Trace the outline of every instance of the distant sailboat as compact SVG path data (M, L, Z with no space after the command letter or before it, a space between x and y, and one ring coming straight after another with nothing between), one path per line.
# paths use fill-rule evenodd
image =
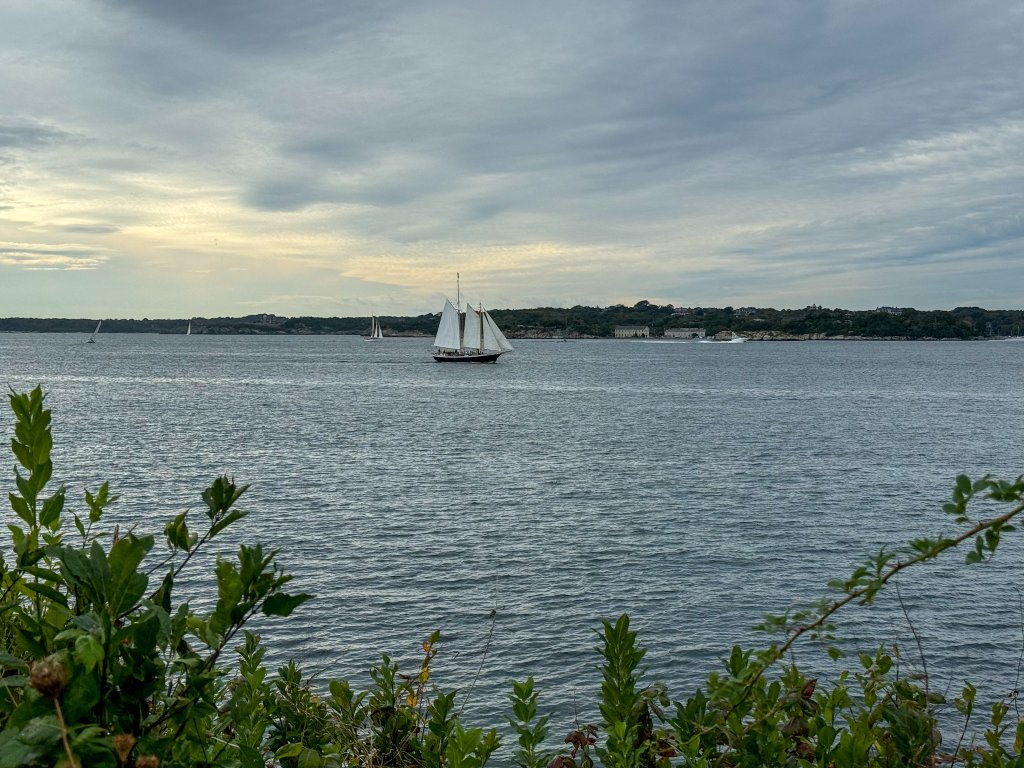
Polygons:
M187 330L185 335L191 335L191 323L189 320Z
M370 336L365 339L367 341L379 341L384 338L382 332L379 322L375 316L371 316L371 331Z
M103 320L100 320L97 325L90 337L87 341L87 343L96 343L96 337L100 329L101 324Z

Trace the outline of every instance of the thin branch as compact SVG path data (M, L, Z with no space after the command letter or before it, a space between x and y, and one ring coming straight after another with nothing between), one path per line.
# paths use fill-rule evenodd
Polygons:
M16 566L4 574L11 577L11 582L0 596L0 604L6 601L8 596L21 580L23 580L23 576L19 566L15 565ZM19 572L15 573L17 569Z
M1021 673L1022 663L1024 663L1024 598L1019 588L1014 588L1018 596L1018 601L1022 639L1021 651L1018 659L1012 696L1015 710L1017 717L1019 723L1021 716L1019 706L1019 684Z
M964 726L959 738L958 739L957 744L952 755L951 764L955 764L957 760L960 751L970 723L970 715L965 718ZM973 715L973 705L970 713Z
M62 742L69 760L69 764L74 768L80 765L74 756L67 737L68 735L67 729L59 701L58 697L54 696L53 700L58 721L60 728Z
M897 600L906 619L917 646L922 666L924 677L924 685L926 700L927 703L930 694L929 685L929 675L925 656L922 643L919 635L912 621L902 598L898 583L894 584Z
M480 675L488 653L493 637L496 621L496 608L492 608L489 615L490 621L490 626L488 635L476 673L468 691L456 716L460 718Z
M811 623L793 628L785 642L780 646L771 648L766 659L744 685L742 693L723 714L722 722L727 722L729 718L747 698L770 667L783 657L796 641L805 634L820 629L838 611L850 603L867 595L877 593L893 578L906 568L919 563L934 559L946 550L956 547L986 530L994 528L1000 528L1024 511L1024 502L1002 515L987 521L980 522L959 536L937 542L935 546L904 561L898 561L868 585L848 591L844 597L833 602L819 614L818 618ZM726 757L722 754L720 761Z

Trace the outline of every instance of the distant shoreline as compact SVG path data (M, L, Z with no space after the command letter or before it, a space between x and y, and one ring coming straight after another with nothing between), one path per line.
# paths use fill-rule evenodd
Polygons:
M786 334L766 333L747 336L739 333L739 337L746 343L771 342L840 341L859 342L888 341L923 342L933 341L954 342L989 341L1024 341L1023 337L1009 336L938 337L830 335L820 334ZM617 341L625 343L728 344L728 340L702 339L682 339L660 336L616 339L610 336L576 336L566 337L555 335L509 335L510 339L519 341L575 342L596 341ZM294 336L299 337L322 336L345 336L363 338L368 334L343 332L259 331L238 332L222 331L212 333L193 331L192 336ZM12 330L0 329L0 334L37 334L73 334L89 336L91 331L69 330L63 331L45 330ZM111 331L102 335L151 335L170 336L186 334L165 331L133 330L129 331ZM384 338L419 339L432 339L433 333L386 333Z
M958 307L952 310L919 310L907 307L880 306L874 310L849 310L812 305L801 309L688 307L660 306L643 300L632 306L589 307L585 306L490 310L490 315L509 339L606 339L621 336L684 341L689 338L726 340L738 336L750 341L863 340L992 340L1021 337L1024 332L1024 310L990 310L978 307ZM208 335L369 335L372 317L287 317L263 313L238 317L150 319L102 318L102 333L142 333ZM0 332L93 333L99 318L7 318L0 318ZM433 337L438 329L439 314L429 313L416 316L376 315L385 337Z

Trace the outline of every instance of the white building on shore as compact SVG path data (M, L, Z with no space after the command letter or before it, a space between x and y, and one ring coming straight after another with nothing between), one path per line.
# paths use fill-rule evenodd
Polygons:
M615 338L650 338L650 326L616 326L614 332Z

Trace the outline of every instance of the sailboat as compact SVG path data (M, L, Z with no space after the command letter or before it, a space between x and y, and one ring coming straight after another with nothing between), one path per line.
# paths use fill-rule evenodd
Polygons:
M379 322L375 316L371 316L371 331L370 336L363 340L368 341L379 341L384 338L382 332Z
M96 337L100 329L102 321L101 319L97 324L97 325L90 337L87 341L87 343L96 343Z
M189 320L186 332L185 336L186 335L191 335L191 323Z
M467 303L465 312L459 312L450 300L446 299L434 343L435 349L433 355L435 362L466 362L495 363L500 355L513 350L512 346L490 316L481 305L476 309Z

